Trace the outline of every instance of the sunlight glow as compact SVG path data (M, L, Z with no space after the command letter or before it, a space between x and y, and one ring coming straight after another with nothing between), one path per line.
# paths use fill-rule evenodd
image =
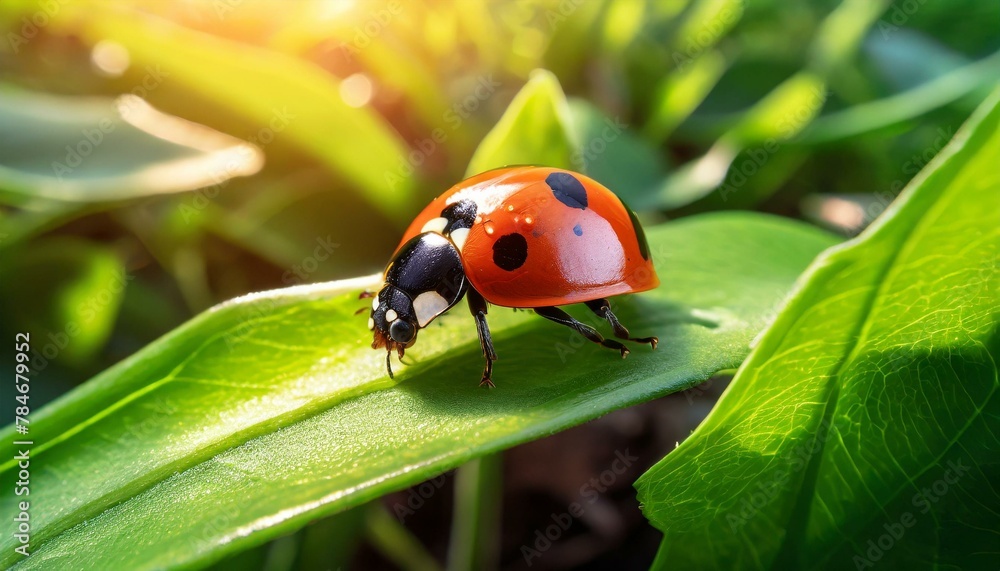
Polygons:
M373 95L373 85L368 76L362 73L356 73L346 78L341 82L340 89L340 93L341 97L346 104L352 107L363 107L369 103Z
M130 55L128 50L119 43L107 40L102 40L95 45L91 52L91 61L95 68L102 73L109 76L116 77L122 75L128 68L130 64Z

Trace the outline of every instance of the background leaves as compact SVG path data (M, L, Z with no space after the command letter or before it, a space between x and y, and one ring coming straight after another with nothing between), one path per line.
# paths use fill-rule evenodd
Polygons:
M9 198L22 203L37 199L83 202L114 201L157 193L185 191L221 183L232 177L254 174L262 167L263 156L256 147L228 136L161 114L137 97L124 96L116 100L57 97L29 92L7 92L0 94L0 187L17 195Z
M605 371L602 384L589 377L583 392L612 386L595 407L544 390L551 416L502 434L510 444L667 392L723 363L735 367L772 314L795 272L769 259L812 243L772 220L727 216L683 219L714 210L749 209L802 219L853 236L883 212L997 84L1000 3L957 0L948 3L692 0L687 2L537 0L518 2L105 2L0 1L0 270L4 277L0 335L8 338L30 326L33 339L32 413L46 439L38 454L62 471L45 474L47 508L37 507L42 540L53 558L89 543L88 523L133 532L125 523L155 517L137 506L154 506L153 490L185 491L172 502L209 504L207 494L217 491L193 475L212 469L232 483L254 477L216 458L245 461L257 444L365 398L419 394L439 361L450 376L477 369L476 347L460 317L444 325L401 385L385 386L381 364L355 333L364 319L346 316L354 307L289 286L368 275L381 269L399 241L399 231L429 200L470 172L506 163L550 163L586 173L618 192L648 226L680 218L662 255L666 291L624 303L621 310L638 320L645 311L670 322L679 346L649 356L635 352L624 368L588 351L581 371ZM516 564L536 528L609 444L601 430L643 451L649 463L685 439L710 406L725 378L682 397L665 398L503 454L491 454L459 471L451 507L446 493L404 526L378 509L338 510L502 446L484 436L465 456L425 459L425 466L333 500L324 493L364 479L316 477L285 507L262 491L258 505L226 497L246 519L225 512L179 511L190 516L213 540L197 537L198 562L229 553L221 564L250 569L325 568L386 562L473 567L483 556L486 535L498 548L501 565ZM626 482L601 497L604 519L583 519L546 555L544 566L569 567L589 558L648 562L660 539L639 514ZM51 177L53 165L125 96L147 100L160 129L139 128L126 120L99 149L59 183ZM521 333L541 345L559 333L504 312L492 316L512 347ZM682 345L688 334L723 316L756 315L723 340L722 328L707 331L704 361ZM553 356L533 354L525 378L513 382L526 400ZM499 529L481 525L479 505L501 496L509 511ZM661 377L641 369L642 358L700 365ZM239 551L336 510L338 514L266 545ZM815 532L766 537L790 546L809 545ZM527 471L524 454L571 449L563 463L546 454ZM248 168L234 170L219 157L247 148ZM201 314L216 304L251 292L281 291ZM217 550L216 538L267 526ZM449 520L467 552L445 545ZM936 368L898 366L920 382ZM699 306L689 312L670 301L690 294ZM871 531L858 517L841 518L844 528ZM182 394L187 413L156 396ZM187 559L166 542L156 557ZM749 294L761 297L739 310L726 309ZM850 262L889 264L879 253ZM930 280L900 290L933 291ZM206 168L175 168L180 157ZM46 412L42 405L79 388ZM226 341L259 337L239 349ZM354 560L348 545L365 544ZM231 379L223 366L247 373Z
M730 389L697 432L637 482L646 515L666 535L654 567L708 566L725 560L735 568L821 567L834 569L870 567L875 564L912 568L987 568L998 560L996 531L1000 526L1000 498L992 484L1000 476L998 374L1000 299L1000 235L995 214L1000 212L1000 177L993 165L1000 154L1000 95L998 91L903 195L889 216L856 240L826 253L811 266L805 281L740 369Z

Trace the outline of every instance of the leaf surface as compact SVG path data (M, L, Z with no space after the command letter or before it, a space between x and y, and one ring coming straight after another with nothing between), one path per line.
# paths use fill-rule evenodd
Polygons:
M206 312L32 416L32 557L17 562L18 569L95 567L141 569L200 564L298 528L313 520L422 481L474 458L567 428L611 411L688 387L721 369L736 367L800 272L834 237L804 225L761 215L719 213L647 229L662 284L658 290L613 301L618 316L636 333L660 335L660 348L636 347L628 359L584 341L575 333L530 314L494 308L489 317L500 359L494 368L495 391L478 388L482 362L473 320L459 307L423 331L392 382L385 375L384 353L372 351L364 315L355 317L360 289L378 285L377 277L249 295ZM15 564L10 518L2 524L2 566ZM14 462L0 466L2 484L13 490ZM3 513L14 513L14 494L1 498ZM607 326L573 308L576 315L607 332ZM15 439L10 425L0 433L5 444Z

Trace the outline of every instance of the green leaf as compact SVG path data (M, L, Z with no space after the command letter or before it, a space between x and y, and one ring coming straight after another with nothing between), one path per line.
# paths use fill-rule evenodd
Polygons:
M881 220L856 240L824 253L810 268L803 283L758 344L715 409L695 434L639 479L637 486L646 517L666 535L655 568L704 568L725 561L728 568L867 568L873 565L899 569L996 568L1000 502L995 482L1000 481L1000 401L997 397L1000 350L1000 169L1000 94L996 92L948 146L915 180Z
M720 52L713 50L691 60L685 60L674 72L663 79L657 87L650 119L643 129L644 135L653 140L661 142L667 139L670 133L700 105L711 90L718 82L726 68L726 60Z
M870 60L877 77L893 91L902 91L913 88L951 72L970 63L968 58L942 44L921 32L910 29L899 29L893 32L881 29L872 31L864 41L862 48L865 57Z
M887 1L847 0L839 5L823 20L811 45L808 66L783 81L745 112L739 115L735 122L702 157L675 170L656 194L659 202L663 208L675 208L705 197L722 184L740 153L755 145L763 146L758 151L770 155L783 143L796 136L810 125L825 105L829 78L848 63L860 44L864 34L887 5Z
M658 290L615 301L616 312L634 332L660 336L658 350L636 347L627 360L537 316L494 308L489 317L499 358L494 369L495 391L477 387L483 361L471 317L460 307L424 331L392 381L385 374L384 353L371 350L364 316L355 316L360 288L377 286L381 276L250 295L208 311L45 408L32 413L31 515L33 555L18 562L18 569L79 567L144 569L204 563L291 531L310 521L416 483L481 456L692 385L718 371L737 366L800 272L818 252L835 242L833 236L801 224L762 215L724 214L687 219L647 231L663 284ZM16 562L11 517L0 524L0 566ZM0 485L12 491L17 465L9 460L1 466ZM0 495L3 514L14 513L17 495ZM12 459L13 426L7 426L0 435ZM572 308L579 317L606 330L595 318Z
M529 80L514 98L498 122L482 141L470 161L466 175L471 175L501 166L528 164L573 168L573 153L579 147L578 138L573 129L568 104L556 77L548 70L534 70ZM511 140L518 141L517 145L510 144Z
M741 20L744 14L745 3L735 0L697 0L690 3L683 12L681 26L671 40L674 51L675 64L696 57L701 51L711 48ZM671 3L675 6L682 3Z
M822 108L826 98L826 80L814 72L804 71L786 80L750 109L741 119L738 125L723 137L724 141L737 148L744 148L750 145L770 140L782 141L791 138L812 121Z
M413 178L402 174L407 148L385 120L370 108L351 108L341 99L337 80L313 64L272 51L234 42L185 28L165 20L146 16L103 3L88 7L79 32L91 41L112 40L127 48L135 68L160 76L166 85L177 84L218 104L220 108L239 113L261 129L269 129L268 140L286 137L353 183L350 189L398 222L408 221L413 206L409 202Z
M992 88L1000 71L1000 51L938 77L906 91L823 115L815 121L795 140L795 144L829 144L861 135L915 118L974 93Z
M705 197L722 184L740 152L756 144L761 146L756 150L768 157L785 141L796 135L811 122L825 104L826 96L826 81L822 76L810 71L802 71L784 81L740 117L738 124L729 130L701 157L677 168L663 183L656 193L646 200L654 200L664 208L676 208Z
M118 99L69 97L0 89L0 190L14 194L17 201L39 198L73 202L102 202L187 190L221 183L232 177L256 173L263 165L263 156L259 149L240 140L160 112L136 97L126 96Z

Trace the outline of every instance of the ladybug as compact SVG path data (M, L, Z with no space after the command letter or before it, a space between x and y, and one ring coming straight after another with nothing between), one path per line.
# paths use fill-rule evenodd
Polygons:
M486 362L480 385L492 386L492 362L497 359L486 318L489 304L533 310L542 317L573 329L592 342L620 351L623 359L630 351L623 343L605 338L595 329L579 321L555 306L582 303L608 322L617 338L657 346L657 337L634 338L610 310L608 296L646 291L659 286L645 235L634 213L603 185L583 175L562 169L533 166L515 166L487 171L460 182L432 202L413 221L384 272L384 285L378 293L361 294L373 298L368 326L374 332L373 349L386 348L386 367L392 378L390 358L394 348L400 358L415 342L420 329L467 297Z

